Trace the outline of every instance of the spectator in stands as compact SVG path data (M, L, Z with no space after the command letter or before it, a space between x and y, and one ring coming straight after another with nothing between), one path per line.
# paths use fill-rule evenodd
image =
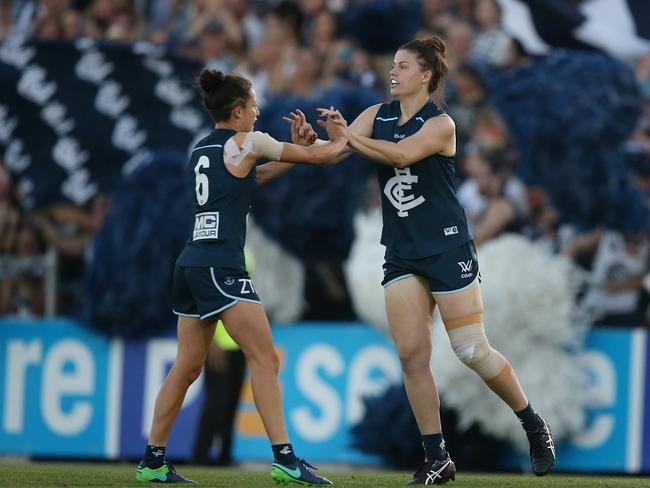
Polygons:
M473 150L465 160L465 170L470 177L458 188L458 199L465 210L469 224L477 246L507 231L514 232L519 231L528 216L525 185L513 175L512 155L506 151L500 149L489 152L479 153Z
M568 223L560 223L558 214L551 202L550 196L542 187L534 185L528 185L526 188L526 193L529 215L523 226L522 231L523 235L551 253L561 253L568 242L574 238L574 227Z
M422 26L424 30L427 30L434 34L440 35L444 35L447 30L456 19L454 15L447 11L446 6L447 0L422 0ZM422 36L418 36L418 38L425 38L428 36L424 35Z
M483 80L478 70L468 64L464 64L451 74L451 84L453 87L453 92L448 103L447 113L457 122L457 126L458 148L462 154L464 145L471 141L471 134L474 128L474 122L477 112L486 107L486 97Z
M505 65L508 59L510 40L509 36L501 29L501 12L496 0L478 0L475 8L473 17L479 29L479 33L475 36L470 53L470 58L477 61L486 63L493 66L500 67Z
M319 85L321 65L317 56L314 50L309 48L301 48L296 51L291 75L288 77L287 92L292 95L304 98L309 98L318 90Z
M463 21L455 21L450 24L446 30L447 48L450 72L453 74L457 68L468 62L473 43L473 31L469 22Z
M206 67L229 73L233 68L233 61L227 49L227 41L224 26L221 21L215 18L208 22L203 31L200 37L200 57L203 61Z
M12 253L17 259L13 263L19 265L5 267L6 273L0 273L0 315L16 315L20 317L26 317L43 316L45 309L45 270L41 264L19 261L19 258L31 258L43 255L46 250L46 244L41 234L31 222L24 221L17 230L15 245Z
M257 45L261 42L264 34L262 23L260 18L257 13L248 0L225 0L225 9L232 17L232 19L239 29L241 34L241 43L238 49L244 54L248 50Z
M61 292L61 299L59 305L63 313L75 313L81 297L83 276L87 251L91 240L100 227L109 204L109 199L103 195L98 195L93 201L88 210L74 205L66 204L58 204L38 213L35 222L47 242L57 253L59 260L59 285Z
M507 128L497 111L488 105L481 105L474 114L473 123L473 128L470 139L481 151L506 150L510 145L510 140ZM513 158L510 163L514 172L515 162Z
M74 9L69 9L62 13L61 18L62 37L69 40L73 40L83 35L84 27L84 22L85 20L79 11Z
M35 31L35 37L43 41L60 39L63 33L61 19L58 14L48 14L39 18Z
M11 6L9 0L2 0L0 3L0 41L2 41L8 36L11 25Z
M3 164L0 164L0 254L9 254L13 253L15 249L16 239L20 218L20 213L18 203L18 198L12 184L10 177Z
M131 8L127 7L115 11L111 19L111 23L106 31L106 37L111 40L123 42L135 42L141 38L143 29L140 21L135 10Z
M340 41L338 37L339 27L339 19L334 13L328 10L320 10L314 17L309 29L306 34L305 37L310 46L313 48L319 59L325 58L330 50L335 50L339 47Z
M595 253L591 266L591 278L590 287L584 298L584 303L597 317L597 324L610 325L635 326L645 322L646 308L640 300L642 291L650 280L647 278L650 271L650 241L646 229L624 232L600 227L591 232L577 236L565 247L564 254L574 258L587 253Z

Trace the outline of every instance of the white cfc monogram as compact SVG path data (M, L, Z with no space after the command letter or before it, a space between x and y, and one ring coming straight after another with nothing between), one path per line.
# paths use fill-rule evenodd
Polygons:
M412 185L418 182L418 176L411 174L410 168L399 169L394 168L396 176L389 179L386 184L384 189L384 193L388 198L391 203L397 210L398 217L408 217L408 211L416 207L425 202L425 198L422 196L415 197L415 195L405 193L412 191Z

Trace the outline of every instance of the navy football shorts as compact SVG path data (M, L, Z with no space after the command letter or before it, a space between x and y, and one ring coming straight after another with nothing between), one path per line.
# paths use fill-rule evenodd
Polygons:
M246 301L256 303L261 303L250 277L246 271L241 271L210 267L186 267L176 266L174 271L173 286L173 311L176 315L194 317L204 319L217 316L222 311L234 305L239 301Z
M480 280L479 264L475 246L473 241L469 241L463 245L433 256L416 259L405 259L386 253L384 266L384 278L381 285L386 287L395 282L411 276L421 276L428 282L431 294L447 294L459 292L471 286L476 280Z

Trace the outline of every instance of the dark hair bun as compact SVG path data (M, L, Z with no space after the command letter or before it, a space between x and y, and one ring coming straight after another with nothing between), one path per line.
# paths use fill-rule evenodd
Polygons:
M429 38L424 41L431 46L439 55L445 56L446 46L444 41L439 37L434 35L430 38Z
M220 71L212 69L203 69L199 76L199 83L202 90L207 94L218 91L225 83L226 79L226 75Z

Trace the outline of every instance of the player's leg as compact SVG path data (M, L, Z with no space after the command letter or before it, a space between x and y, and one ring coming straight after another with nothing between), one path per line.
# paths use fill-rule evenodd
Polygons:
M166 445L173 423L181 407L189 386L200 376L209 346L213 339L215 328L214 320L203 321L197 318L180 316L178 320L177 332L178 336L177 357L160 390L155 404L153 421L149 439L149 443L155 445Z
M179 316L177 329L178 339L177 354L176 359L165 380L157 396L149 439L144 461L139 464L135 480L174 483L184 483L191 482L176 473L174 469L165 459L165 451L171 429L181 407L189 386L197 379L201 372L208 348L214 336L215 326L214 320L204 321L196 317Z
M434 294L452 346L457 357L481 377L489 388L497 394L514 411L528 435L531 445L531 457L535 474L542 475L549 472L555 461L554 445L548 427L543 419L532 409L513 369L507 359L489 344L485 333L483 321L483 306L479 282L476 279L472 285L455 293Z
M248 301L239 301L233 306L228 308L221 313L221 318L228 333L239 346L245 355L251 375L251 382L255 404L272 446L275 460L272 470L272 476L279 481L294 481L306 484L332 484L328 479L313 474L309 465L296 457L288 438L284 418L280 385L278 379L279 359L275 351L268 319L261 304Z
M435 304L423 279L414 275L388 285L385 289L385 301L391 336L395 342L402 369L406 391L419 428L422 434L441 433L438 393L430 366L432 346L431 327Z
M437 389L430 365L432 346L431 333L435 303L430 294L428 286L423 278L416 276L409 276L388 284L385 288L385 303L391 334L396 345L401 365L406 391L420 431L426 455L425 463L407 484L436 484L443 483L455 477L455 468L444 447L440 417L440 403Z

